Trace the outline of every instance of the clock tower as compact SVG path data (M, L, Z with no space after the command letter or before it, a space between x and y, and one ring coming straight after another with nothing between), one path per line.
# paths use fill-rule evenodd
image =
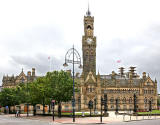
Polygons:
M86 77L90 71L91 71L94 76L96 75L96 37L94 35L94 18L95 17L91 16L91 12L89 11L89 7L87 13L86 11L86 16L84 16L84 35L82 37L82 43L83 59L83 70L84 78L86 78Z

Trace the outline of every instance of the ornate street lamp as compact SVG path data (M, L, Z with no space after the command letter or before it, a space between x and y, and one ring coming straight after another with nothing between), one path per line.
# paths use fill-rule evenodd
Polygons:
M28 97L27 98L29 98L28 94L29 96L28 89L28 83L30 80L30 76L27 76L27 95ZM29 108L28 99L27 100L27 118L29 115Z
M100 122L102 123L103 110L104 101L102 95L101 98L101 109Z
M107 94L105 94L104 97L104 106L105 114L106 114L108 109L107 102L108 98L107 100Z
M137 98L135 92L133 98L134 96L134 113L138 112L137 111Z
M116 112L114 113L118 113L118 99L114 100L116 101Z
M150 99L149 101L149 110L151 113L152 109L152 103Z
M72 100L73 114L73 122L75 122L75 92L74 85L75 87L74 82L74 64L79 64L79 68L82 68L81 62L81 58L79 53L78 52L74 47L74 46L73 44L73 48L69 49L66 54L65 57L65 63L63 65L64 67L68 66L68 63L72 63L73 65L73 96ZM71 56L73 56L72 60L71 57Z

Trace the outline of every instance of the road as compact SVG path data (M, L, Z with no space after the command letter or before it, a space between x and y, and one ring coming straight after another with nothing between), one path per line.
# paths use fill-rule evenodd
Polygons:
M3 115L0 115L0 125L52 125L52 123L50 122L35 120L33 120L21 118L17 118Z
M60 125L62 125L62 122L61 124L59 123L54 123L50 121L46 121L36 120L34 118L34 120L23 118L18 118L12 117L5 115L0 115L0 125L57 125L55 124ZM155 119L157 120L142 120L138 121L126 122L114 122L110 123L110 122L105 125L160 125L160 119ZM68 124L66 123L64 124L71 125L75 125L72 123ZM90 125L95 123L87 123L86 125L90 124ZM77 124L80 125L84 125L85 123L81 124Z

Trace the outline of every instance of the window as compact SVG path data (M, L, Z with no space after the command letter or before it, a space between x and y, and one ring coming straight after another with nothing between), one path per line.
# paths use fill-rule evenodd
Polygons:
M112 96L110 99L111 104L112 103L114 103L114 98Z
M114 105L111 105L111 109L114 109Z
M130 96L129 101L130 105L132 102L132 98Z
M146 97L145 96L144 100L145 105L148 101Z
M81 97L78 97L78 109L80 112L81 108Z
M39 110L40 110L40 106L36 106L36 109Z
M125 96L122 100L123 104L126 104L126 99Z

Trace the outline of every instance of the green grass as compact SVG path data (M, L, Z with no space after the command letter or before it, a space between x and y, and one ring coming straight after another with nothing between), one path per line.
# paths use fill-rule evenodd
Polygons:
M65 115L68 116L73 114L69 112L68 112L62 112L61 115ZM80 116L82 116L82 113L80 112L76 113L75 114L75 115ZM89 113L84 113L84 116L89 116L91 114ZM57 111L55 114L58 115ZM93 115L93 114L92 113L92 115Z
M160 114L160 110L152 110L152 112L138 112L138 114Z

